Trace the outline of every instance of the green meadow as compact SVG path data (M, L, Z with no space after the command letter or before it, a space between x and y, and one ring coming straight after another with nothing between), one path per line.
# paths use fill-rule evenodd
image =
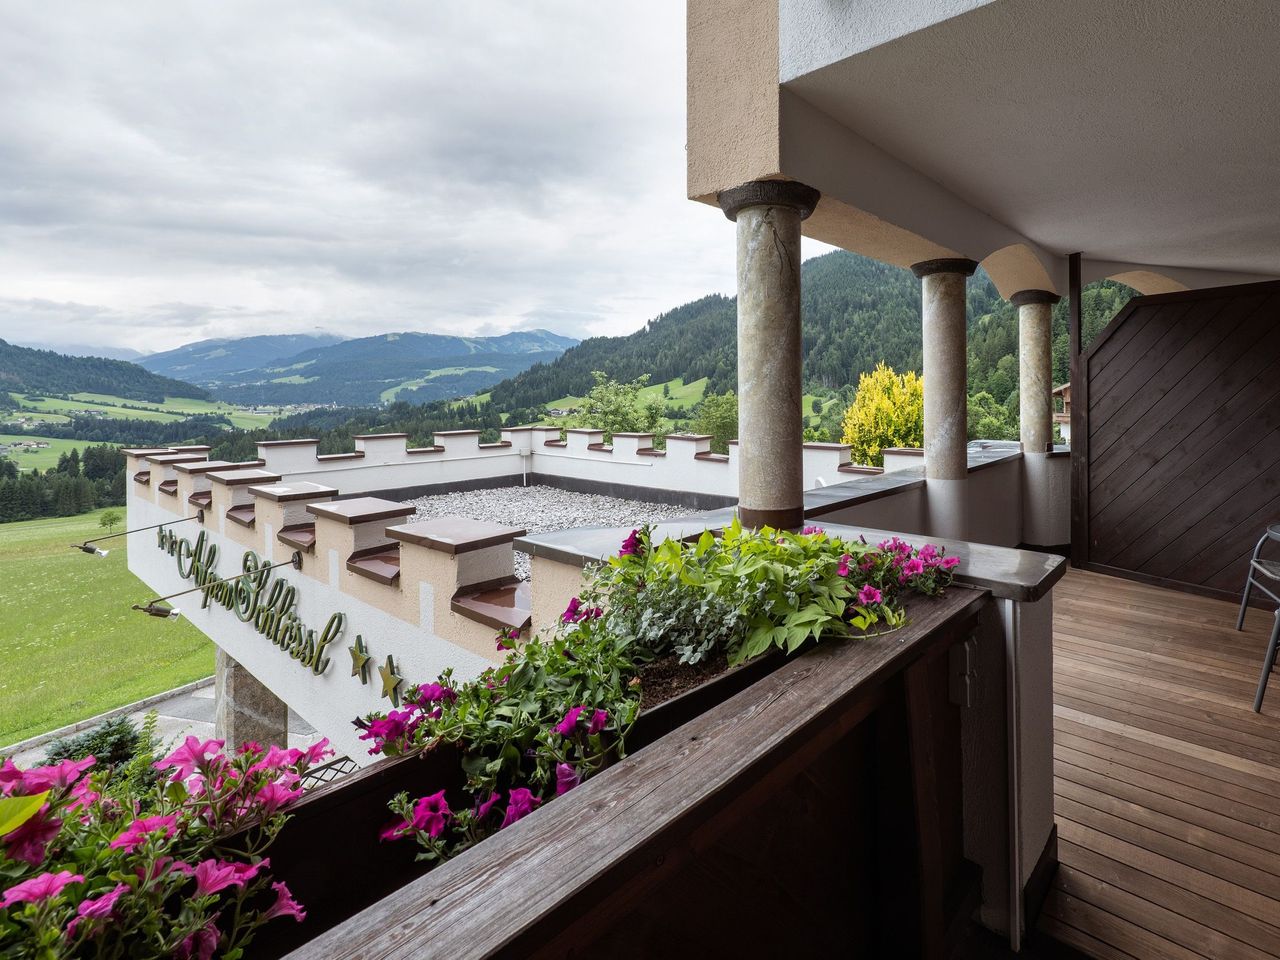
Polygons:
M163 403L131 400L114 396L89 393L73 393L70 399L47 397L32 400L20 393L8 393L14 407L49 415L85 414L92 412L114 419L135 419L165 422L172 422L197 414L225 413L234 426L246 429L266 427L273 418L274 414L254 413L226 403L189 398L166 398Z
M91 445L89 441L59 439L43 437L33 434L0 434L0 445L23 441L42 441L49 444L48 448L36 450L16 452L7 452L3 455L14 461L22 471L35 469L45 470L56 466L60 455ZM0 543L4 534L0 531Z
M213 673L213 645L186 620L160 620L132 610L130 604L150 599L151 591L127 570L124 537L105 543L110 555L103 559L70 549L69 545L106 533L97 526L102 510L74 517L45 519L0 525L0 745L9 744L207 676Z

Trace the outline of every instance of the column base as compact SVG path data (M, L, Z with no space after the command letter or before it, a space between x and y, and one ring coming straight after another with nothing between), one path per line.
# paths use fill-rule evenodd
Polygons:
M757 529L766 526L782 530L799 530L804 524L804 509L801 505L793 508L773 509L758 509L739 506L736 511L743 527Z
M228 749L235 749L247 742L255 742L265 746L273 744L283 747L287 745L288 721L288 706L237 661L217 647L215 681L215 738L225 740Z

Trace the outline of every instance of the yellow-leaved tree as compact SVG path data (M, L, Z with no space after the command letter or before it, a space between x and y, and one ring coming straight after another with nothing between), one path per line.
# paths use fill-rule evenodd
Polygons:
M854 463L883 467L883 449L897 447L920 447L923 443L923 379L912 370L900 375L881 361L873 372L861 374L854 400L843 416L843 442L852 446L851 457Z

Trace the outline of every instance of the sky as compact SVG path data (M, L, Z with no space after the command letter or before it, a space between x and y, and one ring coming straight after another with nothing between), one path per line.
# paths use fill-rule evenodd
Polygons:
M734 292L733 227L717 209L685 199L684 3L520 2L301 2L141 0L122 5L81 1L57 5L0 0L0 338L74 352L106 347L152 352L207 338L324 331L351 337L402 330L481 335L540 327L571 336L628 333L659 313L710 292ZM828 249L806 241L805 257Z

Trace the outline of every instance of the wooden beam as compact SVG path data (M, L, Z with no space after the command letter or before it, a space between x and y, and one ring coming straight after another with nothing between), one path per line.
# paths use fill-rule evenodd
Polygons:
M1081 293L1081 253L1069 254L1068 304L1071 399L1071 541L1070 556L1072 565L1080 567L1089 561L1088 440L1088 363L1084 353Z

